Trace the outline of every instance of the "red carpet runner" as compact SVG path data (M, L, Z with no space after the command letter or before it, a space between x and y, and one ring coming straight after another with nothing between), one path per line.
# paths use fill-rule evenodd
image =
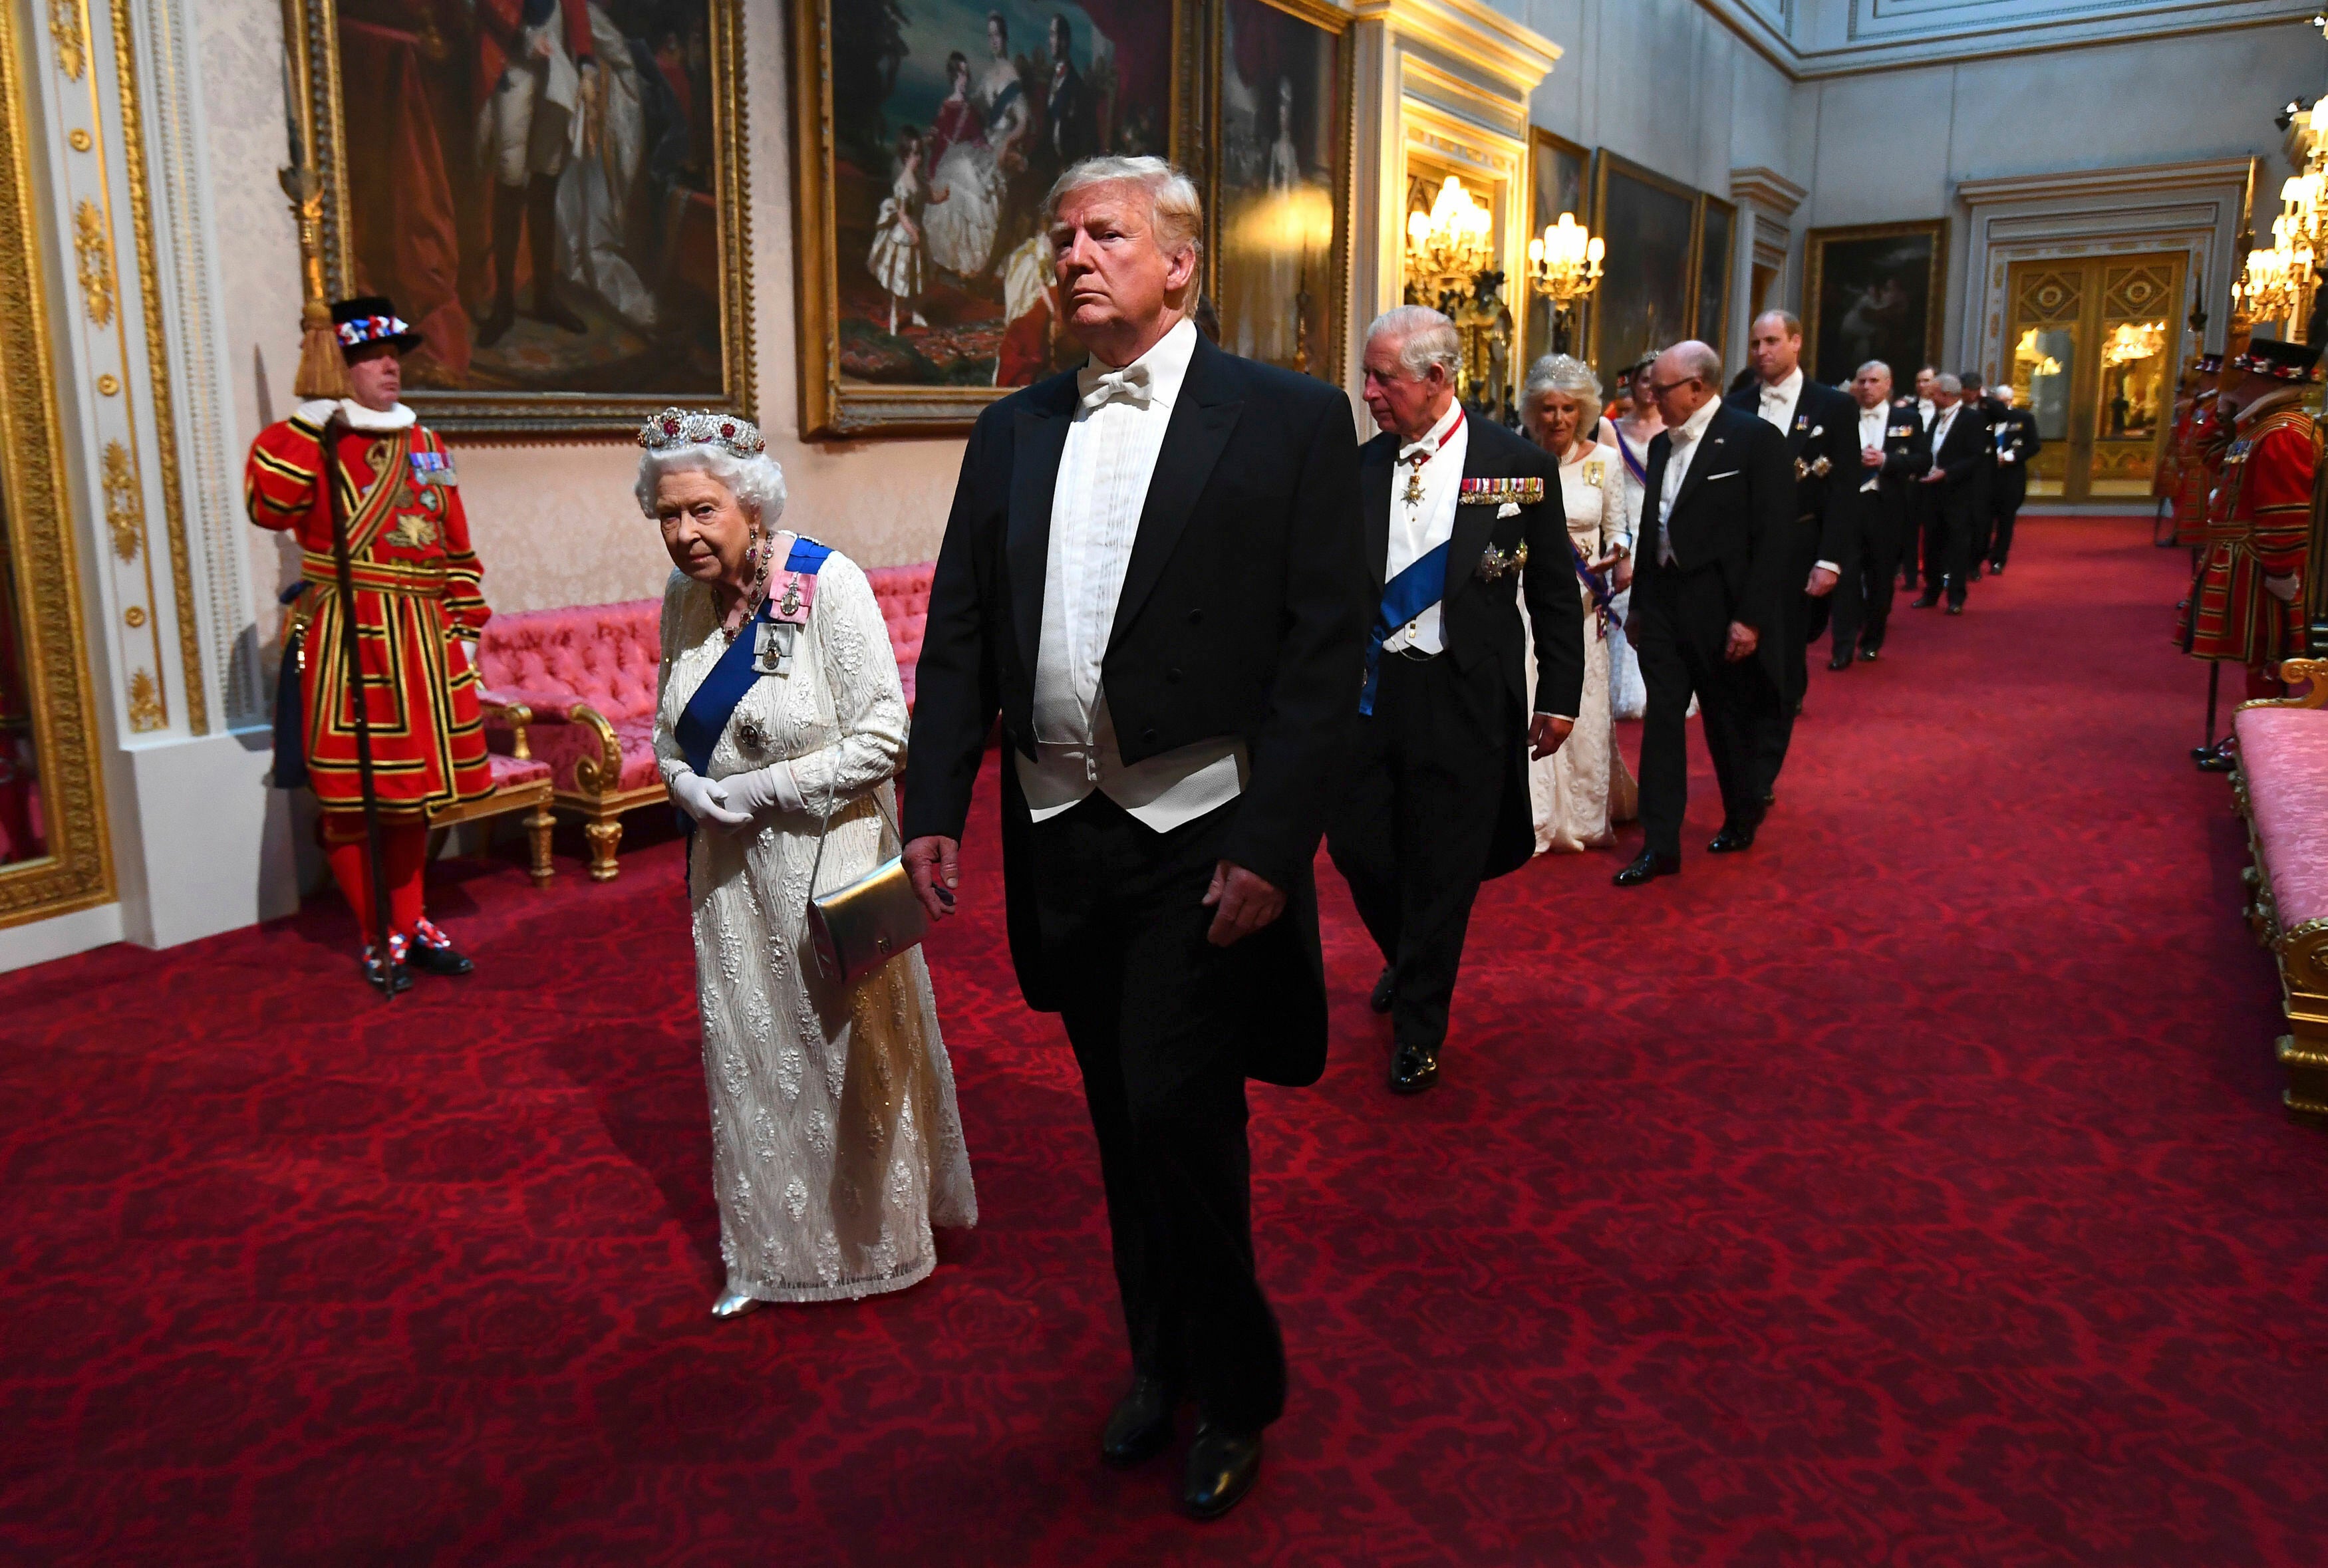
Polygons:
M0 980L0 1245L6 1249L0 1555L13 1562L633 1563L2241 1564L2319 1563L2328 1301L2328 1141L2277 1107L2273 971L2235 919L2243 842L2223 782L2191 769L2204 682L2166 643L2182 560L2125 521L2028 521L2020 562L1958 621L1901 607L1886 660L1814 684L1776 812L1750 856L1708 860L1712 781L1698 779L1685 875L1630 894L1608 885L1619 853L1541 859L1482 898L1441 1088L1413 1102L1384 1092L1385 1030L1363 1005L1376 964L1328 873L1338 1042L1320 1088L1254 1093L1258 1235L1297 1378L1253 1500L1201 1531L1169 1510L1170 1462L1119 1476L1095 1462L1095 1432L1123 1375L1094 1159L1071 1061L1052 1022L1018 1008L1001 947L995 837L981 805L968 912L933 948L986 1223L906 1294L712 1324L717 1228L676 849L641 848L611 887L568 875L537 896L513 863L474 867L439 902L481 972L382 1008L356 989L342 907L156 955L121 947Z

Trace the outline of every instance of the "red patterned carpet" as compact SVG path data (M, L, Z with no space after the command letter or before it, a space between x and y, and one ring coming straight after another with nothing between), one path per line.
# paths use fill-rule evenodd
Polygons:
M1094 1164L1071 1062L1053 1024L1016 1006L1001 947L993 834L974 840L969 911L933 952L986 1219L924 1287L869 1302L708 1319L718 1264L676 850L641 848L611 887L568 875L537 897L513 863L472 867L439 902L482 970L384 1009L354 989L341 906L157 955L121 947L0 979L0 1256L5 1256L0 1554L16 1563L2098 1564L2316 1563L2328 1481L2328 1135L2289 1123L2276 1102L2274 972L2235 919L2243 841L2222 781L2191 770L2202 682L2165 641L2181 561L2127 522L2042 519L2025 524L2023 559L1958 621L1904 609L1885 662L1815 681L1779 807L1755 851L1629 894L1609 887L1618 853L1539 861L1483 897L1441 1088L1409 1102L1381 1090L1385 1032L1363 1004L1375 965L1328 873L1328 954L1339 1036L1322 1086L1254 1093L1259 1241L1297 1377L1254 1499L1206 1529L1170 1511L1169 1463L1119 1476L1094 1460L1095 1432L1122 1375ZM1692 849L1717 825L1701 778Z

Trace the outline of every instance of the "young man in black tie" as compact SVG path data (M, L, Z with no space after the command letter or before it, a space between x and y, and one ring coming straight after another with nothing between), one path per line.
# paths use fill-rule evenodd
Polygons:
M1800 580L1794 577L1797 491L1786 436L1756 416L1720 401L1721 358L1708 344L1692 340L1665 351L1646 375L1666 427L1650 442L1628 632L1637 646L1647 697L1640 765L1640 817L1647 837L1641 855L1614 876L1617 886L1634 887L1680 870L1680 837L1687 796L1686 714L1693 693L1700 699L1704 737L1723 796L1725 821L1708 852L1731 853L1751 847L1761 820L1766 785L1760 759L1779 715L1779 682L1773 629Z
M1251 1226L1245 1080L1312 1084L1324 1068L1326 1008L1311 868L1360 683L1368 598L1359 546L1356 451L1347 398L1335 386L1223 352L1194 327L1201 208L1193 183L1161 159L1101 157L1068 168L1047 197L1048 231L1063 312L1091 361L990 405L971 434L932 587L903 810L906 870L934 920L951 914L972 791L999 711L1004 887L1013 963L1028 1005L1062 1013L1094 1122L1134 1376L1101 1434L1103 1460L1130 1466L1164 1450L1184 1400L1199 1406L1179 1499L1197 1517L1218 1516L1247 1494L1259 1471L1263 1428L1282 1413L1287 1377L1279 1329L1257 1279Z
M1910 538L1916 479L1930 464L1924 429L1911 402L1892 403L1891 370L1881 361L1870 361L1857 370L1851 390L1859 411L1857 427L1861 567L1856 585L1847 580L1835 596L1834 631L1836 656L1876 661L1886 634L1901 555Z
M1962 615L1967 594L1968 572L1979 508L1985 504L1985 474L1993 458L1988 428L1977 411L1963 405L1961 383L1954 374L1938 377L1934 395L1936 412L1928 436L1932 466L1919 479L1927 498L1928 518L1925 589L1911 607L1931 607L1946 596L1948 615Z
M1364 352L1364 396L1382 433L1361 450L1359 474L1366 561L1375 613L1351 756L1328 825L1328 848L1385 962L1372 1005L1393 1017L1394 1047L1388 1084L1394 1093L1417 1094L1435 1082L1469 914L1480 883L1526 865L1535 850L1526 761L1553 754L1572 728L1585 671L1583 616L1555 458L1490 420L1469 418L1454 397L1461 345L1451 321L1425 306L1400 306L1372 324ZM1525 655L1532 629L1538 671L1531 712Z
M1758 383L1731 395L1730 407L1760 418L1785 437L1796 482L1795 521L1788 545L1789 587L1774 628L1781 684L1779 722L1764 729L1760 756L1765 795L1774 790L1807 688L1807 646L1826 627L1832 596L1845 573L1857 571L1857 408L1850 396L1808 377L1801 364L1801 323L1788 311L1769 311L1758 317L1750 329L1749 352ZM1850 652L1838 643L1831 669L1849 669Z
M2001 454L1997 441L1998 429L2008 407L1991 393L1979 371L1967 370L1957 374L1961 390L1959 407L1965 413L1976 417L1983 429L1984 449L1979 479L1979 491L1971 524L1966 575L1968 581L1979 581L1991 557L1995 500L1998 490Z
M1991 505L1993 530L1988 553L1988 571L2001 577L2007 565L2019 510L2025 500L2029 465L2043 446L2033 413L2014 406L2014 390L2009 384L1995 389L1995 399L2003 410L1993 425L1996 455L1995 484Z

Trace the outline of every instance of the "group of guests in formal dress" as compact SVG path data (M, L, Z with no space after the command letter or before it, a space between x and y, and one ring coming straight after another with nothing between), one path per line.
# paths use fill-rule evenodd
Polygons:
M858 566L786 523L784 479L756 427L730 413L669 408L642 427L635 499L668 549L654 754L690 832L686 861L724 1274L716 1315L905 1289L935 1267L934 1228L974 1224L978 1207L931 981L913 931L955 914L974 785L997 731L1002 898L1015 975L1028 1006L1062 1016L1094 1131L1133 1376L1099 1434L1104 1460L1131 1467L1165 1450L1187 1404L1199 1416L1177 1491L1191 1515L1216 1517L1249 1493L1288 1387L1283 1342L1254 1263L1245 1084L1311 1084L1326 1065L1328 1010L1313 867L1321 839L1383 960L1370 1003L1389 1019L1387 1087L1412 1095L1436 1083L1470 913L1481 885L1546 850L1601 847L1638 805L1647 843L1616 880L1633 887L1679 870L1686 715L1699 709L1725 806L1713 853L1753 844L1802 705L1806 646L1832 618L1839 668L1876 654L1908 530L1922 527L1926 597L1961 604L1974 533L1958 525L2007 458L1952 378L1935 379L1929 418L1871 364L1846 395L1803 378L1796 323L1776 312L1754 324L1755 381L1724 402L1717 352L1683 342L1634 368L1612 412L1588 367L1554 355L1527 378L1525 437L1464 408L1457 329L1433 309L1401 306L1373 322L1363 347L1363 399L1378 433L1361 447L1338 387L1227 352L1198 328L1202 203L1187 175L1155 157L1092 157L1065 169L1045 200L1045 230L1061 311L1090 360L989 405L970 436L933 579L911 721L883 618ZM448 459L378 380L407 339L385 300L341 312L357 399L314 407L252 455L254 517L304 530L316 624L300 707L314 765L355 779L352 732L395 718L390 698L357 707L333 663L338 597L351 584L360 621L408 627L429 681L465 700L389 805L465 797L482 750L466 639L484 617ZM353 851L333 859L367 920L368 973L388 990L420 958L467 967L418 911L377 894ZM841 888L901 944L859 975L831 962L823 902ZM333 462L357 479L352 566L333 561ZM1637 787L1611 728L1633 713L1645 721ZM2010 522L1978 551L2002 567Z

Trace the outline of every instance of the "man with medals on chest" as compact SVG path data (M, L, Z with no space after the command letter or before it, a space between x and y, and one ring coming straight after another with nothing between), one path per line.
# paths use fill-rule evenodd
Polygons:
M2183 607L2178 639L2193 657L2244 664L2249 699L2277 696L2280 662L2305 653L2304 580L2307 568L2312 499L2321 439L2309 403L2322 353L2321 346L2258 338L2229 366L2228 384L2217 396L2217 419L2230 434L2192 592ZM2224 743L2199 763L2207 771L2229 771L2235 764Z
M1552 755L1568 736L1580 706L1585 669L1584 631L1555 459L1497 424L1468 418L1454 397L1461 349L1453 324L1426 306L1393 308L1371 325L1364 353L1364 396L1383 433L1361 450L1359 469L1367 564L1377 599L1353 755L1328 828L1328 849L1385 962L1371 1004L1393 1018L1394 1046L1388 1086L1397 1094L1419 1094L1435 1081L1469 914L1480 883L1526 865L1535 850L1526 762ZM1538 670L1531 714L1525 657L1531 627Z
M302 547L302 586L293 602L277 704L276 785L311 784L322 808L322 837L333 876L363 925L362 972L371 984L391 993L409 987L409 967L441 975L466 975L474 966L425 915L421 887L430 810L490 794L493 787L477 694L475 642L489 616L451 459L442 441L400 403L400 356L420 342L383 296L343 300L332 306L351 396L308 401L257 437L246 469L246 510L257 526L293 533ZM335 510L344 529L361 679L350 681L348 625L334 546ZM365 822L368 805L380 823L376 860ZM364 703L360 734L355 686Z
M1741 390L1727 399L1732 408L1760 418L1786 436L1796 483L1796 521L1789 545L1788 577L1774 633L1781 686L1778 722L1763 727L1759 754L1761 793L1767 804L1790 745L1794 719L1802 708L1807 687L1807 646L1826 628L1838 587L1854 595L1858 557L1859 410L1851 396L1808 378L1799 361L1803 343L1799 320L1788 312L1770 311L1758 317L1751 329L1749 351L1759 384ZM1828 668L1849 670L1854 652L1838 638Z

